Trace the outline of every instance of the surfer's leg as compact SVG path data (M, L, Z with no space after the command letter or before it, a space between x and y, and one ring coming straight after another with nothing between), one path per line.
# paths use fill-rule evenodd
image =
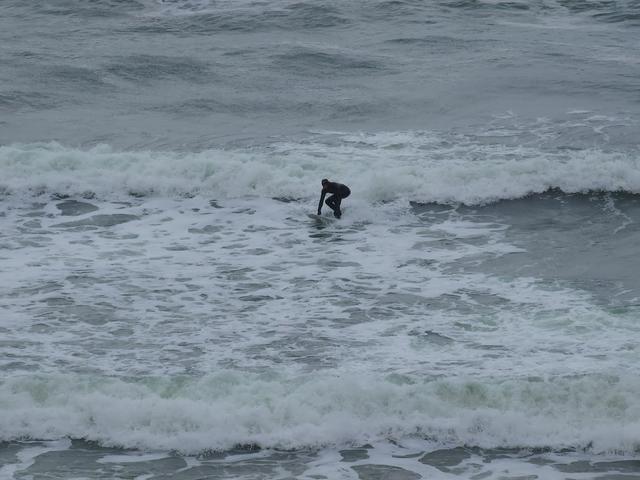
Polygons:
M341 212L340 208L342 197L338 195L334 195L335 200L334 202L335 208L333 209L334 211L334 215L337 219L341 217Z
M325 201L325 203L333 210L335 218L340 218L341 216L340 206L341 200L341 196L337 194L334 194Z
M327 206L328 206L335 212L336 207L335 204L337 195L332 195L332 196L328 197L325 202Z

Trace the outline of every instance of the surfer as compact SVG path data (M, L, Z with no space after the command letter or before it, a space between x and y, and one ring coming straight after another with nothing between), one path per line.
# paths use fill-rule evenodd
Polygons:
M332 195L326 200L326 204L332 209L336 218L341 218L341 212L340 207L342 199L348 197L351 192L347 186L336 182L331 182L327 179L322 179L322 191L320 201L318 207L318 215L321 215L321 209L326 194L331 193Z

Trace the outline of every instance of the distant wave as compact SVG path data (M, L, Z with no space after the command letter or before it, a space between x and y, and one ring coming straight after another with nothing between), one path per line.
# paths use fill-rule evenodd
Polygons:
M157 55L130 55L132 56L117 57L117 61L112 62L107 68L107 72L127 80L139 81L175 78L198 82L203 82L211 78L211 73L207 65L203 63L187 57L173 57Z
M520 0L440 0L439 4L452 9L475 10L486 12L505 12L512 13L520 11L525 12L532 10L549 17L569 15L589 16L594 20L609 23L626 23L637 26L640 22L640 4L633 0L625 0L613 2L595 2L579 0L544 0L536 2L528 2Z
M20 377L0 380L0 403L4 411L0 419L0 440L78 438L99 442L103 445L148 449L171 449L186 453L228 449L241 445L291 449L365 443L414 436L446 445L464 445L488 448L500 447L585 448L595 452L632 452L640 449L640 424L637 417L640 395L639 379L602 376L496 381L478 379L474 381L453 380L425 382L408 379L317 375L303 379L265 378L250 374L224 372L197 379L175 378L149 378L133 380L65 375Z
M150 20L133 28L134 31L153 33L179 33L186 30L192 33L207 34L226 31L241 32L279 30L304 30L335 27L347 24L351 21L338 8L330 4L324 5L310 2L284 1L259 3L239 1L221 2L210 0L197 0L199 1L150 2L144 16Z
M373 70L382 70L384 65L371 59L360 58L357 56L343 52L325 48L295 47L284 53L273 56L277 65L285 69L289 69L302 75L311 73L316 75L320 74L341 75L347 75L357 73L362 74L362 71Z
M466 141L454 142L434 134L409 132L372 135L325 135L321 141L281 142L259 147L236 149L213 149L197 153L138 151L118 151L104 145L86 149L70 148L54 143L0 146L0 192L5 196L73 195L96 196L104 199L129 195L184 196L203 195L215 198L236 198L249 196L303 198L315 197L320 179L326 177L347 183L359 198L371 203L398 200L421 202L480 204L521 197L554 189L569 193L600 191L640 193L640 155L627 152L608 152L596 149L542 151L538 148Z
M640 24L640 3L634 0L624 0L616 2L586 2L578 0L563 0L558 2L562 7L575 14L589 15L596 20L611 23L621 23L625 22L631 25L636 25Z

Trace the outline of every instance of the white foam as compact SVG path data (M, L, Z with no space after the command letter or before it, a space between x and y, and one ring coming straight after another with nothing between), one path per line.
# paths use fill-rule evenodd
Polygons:
M177 199L154 197L125 204L94 202L102 214L125 213L137 218L124 224L90 231L55 227L66 220L93 216L63 217L55 204L30 208L10 203L2 220L4 240L16 247L3 261L2 284L12 286L0 324L6 343L2 366L9 372L0 384L0 439L72 437L153 451L175 449L188 453L254 443L266 447L304 448L426 437L444 445L583 447L591 445L594 451L633 451L639 444L640 385L634 371L638 351L626 346L637 332L635 312L612 313L595 306L588 294L527 278L503 279L455 268L477 258L518 251L504 240L504 225L471 222L455 215L434 223L421 222L398 202L373 206L360 198L349 199L344 219L320 228L304 214L318 201L285 203L263 198L223 199L219 209L208 205L207 198ZM72 309L80 305L99 309L106 303L115 313L94 325ZM242 300L247 291L269 300ZM68 310L46 302L68 300ZM20 374L36 367L39 375ZM40 226L24 227L35 218Z
M137 453L131 453L133 454L119 455L107 455L97 460L98 463L117 463L121 464L128 463L136 463L145 462L163 459L170 456L166 453L157 453L153 454Z
M574 448L591 447L594 452L615 451L634 451L640 444L639 404L640 384L635 377L610 377L554 378L543 381L512 380L436 381L399 384L370 376L356 375L311 375L304 378L266 378L244 373L226 372L186 382L182 379L135 383L115 379L85 378L68 375L10 379L0 383L0 402L5 413L0 419L1 440L21 438L83 438L97 441L105 445L195 453L208 449L228 449L240 444L255 444L265 447L297 448L366 443L409 436L428 437L443 445L456 444L476 445L487 448L505 446ZM130 461L120 456L107 461Z
M68 148L56 143L0 146L0 167L3 172L0 189L13 195L51 193L77 195L90 191L104 198L134 194L179 196L200 193L218 198L238 198L246 196L308 198L317 194L320 178L328 177L347 183L352 187L353 197L375 202L399 199L427 202L459 202L474 204L521 197L554 188L570 193L598 190L640 193L640 156L594 149L562 152L546 152L533 147L483 144L462 137L448 139L429 132L392 132L388 133L338 136L327 134L316 140L298 143L282 142L258 149L210 150L198 153L152 152L119 152L105 145L85 150Z
M508 376L623 371L629 367L628 337L636 333L633 311L617 315L595 306L588 294L529 278L503 279L460 267L520 251L504 241L505 226L471 222L455 216L450 220L426 224L392 203L372 208L362 201L349 202L344 219L320 228L304 214L315 204L284 203L265 199L225 200L222 208L209 207L206 199L198 197L186 200L148 199L131 205L99 204L101 214L125 213L137 219L111 228L88 231L55 227L65 220L92 216L62 217L57 207L45 208L37 232L25 237L23 209L10 210L3 219L4 242L13 242L15 247L3 262L0 283L11 286L0 323L6 344L0 368L54 373L64 369L118 376L204 374L222 365L251 369L277 368L294 376L313 369L346 365L369 374L450 375L470 377L492 371ZM432 343L433 338L449 338L446 347Z

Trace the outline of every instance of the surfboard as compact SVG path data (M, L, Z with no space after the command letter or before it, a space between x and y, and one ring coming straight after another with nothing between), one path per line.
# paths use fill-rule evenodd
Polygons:
M335 217L324 216L315 214L308 214L308 217L321 223L332 223L337 220Z

